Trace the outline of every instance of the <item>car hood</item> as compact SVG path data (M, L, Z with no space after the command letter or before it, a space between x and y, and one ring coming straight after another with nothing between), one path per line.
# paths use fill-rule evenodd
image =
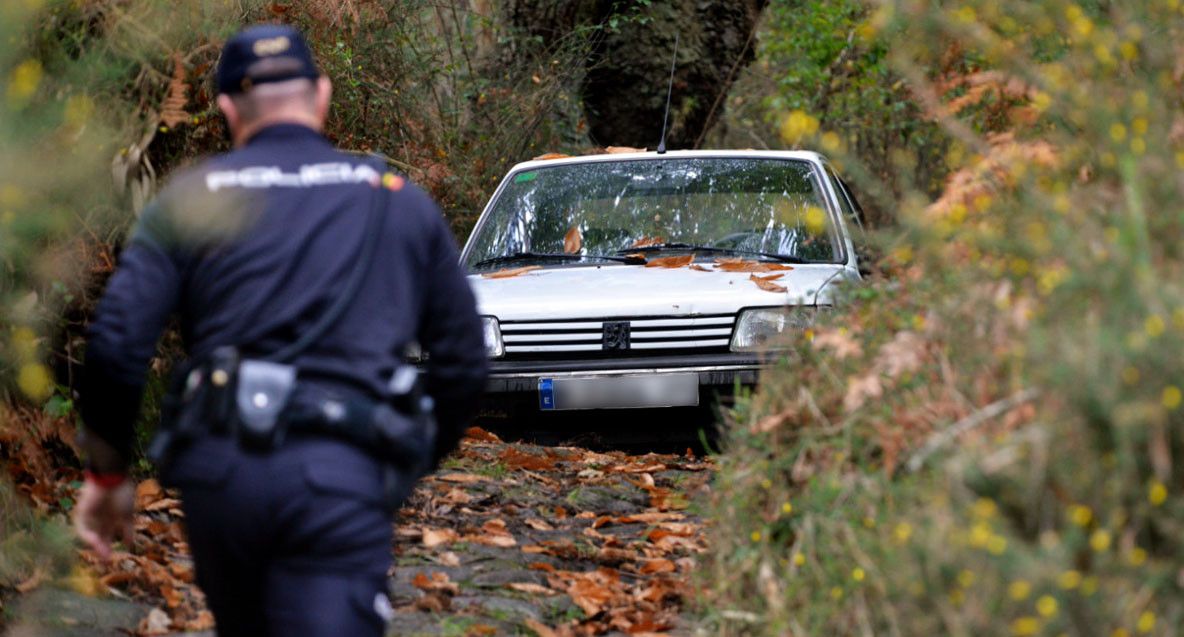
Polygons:
M785 275L774 282L786 288L786 292L771 292L761 289L750 278L750 273L693 270L689 268L649 268L637 265L606 264L594 266L553 267L531 271L514 277L495 279L471 274L468 278L477 298L479 313L504 320L552 319L617 316L657 316L734 313L743 307L829 303L829 295L823 290L832 279L852 276L843 265L820 264L796 265L789 271L759 273L755 276Z

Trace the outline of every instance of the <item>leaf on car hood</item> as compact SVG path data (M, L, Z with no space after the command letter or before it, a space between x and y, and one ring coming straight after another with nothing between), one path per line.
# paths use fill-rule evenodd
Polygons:
M787 291L786 287L774 283L770 278L778 278L782 275L778 275L768 278L764 278L754 275L750 275L750 280L756 284L760 289L771 292L779 293L783 293Z
M543 266L533 265L509 269L505 269L482 274L483 278L494 279L512 278L541 268Z
M579 253L582 247L582 236L578 226L572 226L567 232L564 237L564 253L569 254L575 254Z
M729 272L758 272L787 271L795 269L791 266L780 263L776 263L764 262L739 258L725 258L723 259L717 259L714 263L717 270Z
M646 152L646 148L642 148L619 146L609 146L605 148L605 154L614 154L637 153Z
M671 268L679 268L687 266L691 264L694 258L694 254L687 254L689 255L674 256L657 258L649 260L645 265L648 269L650 267Z
M665 239L662 237L655 237L643 236L631 244L631 247L638 248L665 243Z

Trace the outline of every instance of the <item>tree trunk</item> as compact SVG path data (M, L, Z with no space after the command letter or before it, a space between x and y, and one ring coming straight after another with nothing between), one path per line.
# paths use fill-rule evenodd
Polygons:
M757 20L768 0L655 0L647 6L616 0L504 0L503 14L520 42L533 42L555 47L564 38L585 29L594 40L593 52L587 61L580 92L593 141L598 144L655 148L660 141L671 61L676 61L666 145L672 149L695 147L724 109L724 96L740 69L754 59L754 36ZM673 48L678 37L677 58Z

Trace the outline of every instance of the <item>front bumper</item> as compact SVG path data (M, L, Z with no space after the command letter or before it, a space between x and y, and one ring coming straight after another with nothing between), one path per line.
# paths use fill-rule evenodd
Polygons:
M699 354L580 360L525 360L491 361L487 392L493 394L537 392L540 379L548 378L614 376L673 373L698 373L700 387L729 387L755 384L763 361L751 356L728 354Z

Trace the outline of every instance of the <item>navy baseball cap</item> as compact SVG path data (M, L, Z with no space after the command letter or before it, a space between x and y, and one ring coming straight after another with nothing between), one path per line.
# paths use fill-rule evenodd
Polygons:
M256 84L302 78L315 79L320 75L306 41L298 30L286 25L266 24L246 28L230 38L225 44L216 72L217 89L219 93L234 94L247 91Z

